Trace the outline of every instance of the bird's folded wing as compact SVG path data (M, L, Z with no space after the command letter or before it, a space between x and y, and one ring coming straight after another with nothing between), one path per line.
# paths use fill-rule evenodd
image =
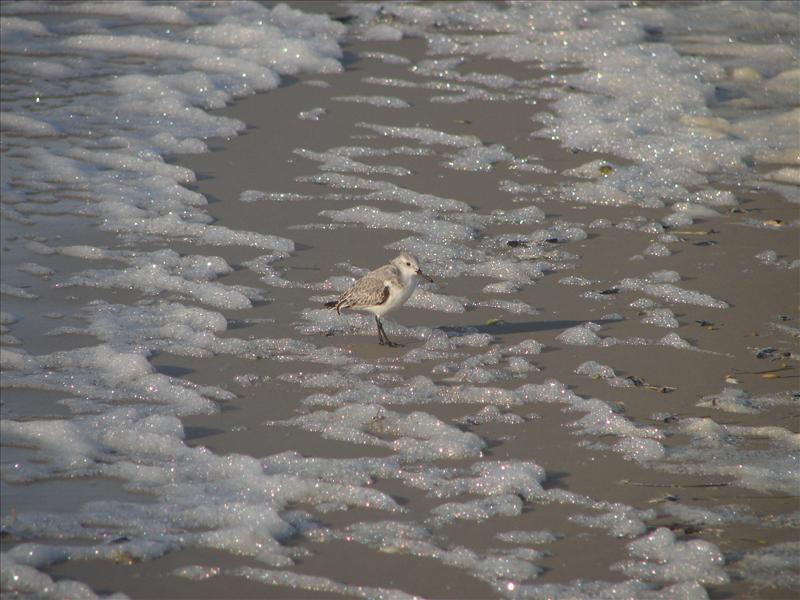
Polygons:
M388 299L389 293L389 287L385 280L369 277L365 277L358 281L348 290L343 294L339 302L340 307L348 307L379 305L383 303Z

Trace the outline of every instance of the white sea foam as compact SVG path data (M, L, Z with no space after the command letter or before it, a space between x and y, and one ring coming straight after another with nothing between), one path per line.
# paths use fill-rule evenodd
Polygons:
M431 516L427 522L436 527L446 525L458 520L483 521L487 519L499 516L511 517L520 515L522 511L522 501L517 495L504 495L502 496L491 496L486 498L460 503L445 503L431 510Z
M689 446L670 448L663 468L677 472L719 476L725 480L733 480L739 486L764 491L775 490L794 495L798 493L796 482L800 474L800 461L797 454L797 435L781 427L752 427L720 424L709 418L690 418L679 420L674 426L676 430L692 437ZM765 439L764 449L748 449L748 439Z
M596 333L602 328L593 322L581 325L575 326L568 329L559 334L556 339L566 344L583 346L596 345L604 345L602 338Z
M755 258L765 265L775 266L779 268L793 269L800 268L800 259L796 259L790 262L788 259L779 257L777 253L773 250L765 250L756 254Z
M21 287L16 286L6 283L0 283L0 294L26 300L35 300L39 296L26 290Z
M348 102L362 104L366 104L378 107L387 108L409 108L411 105L407 102L397 97L377 96L345 96L333 97L332 100L342 102Z
M578 366L575 371L577 374L586 376L595 379L603 379L610 387L631 387L635 385L630 379L621 377L616 374L613 368L598 363L594 361L587 361Z
M273 586L279 586L326 594L334 594L354 597L369 598L383 598L387 600L410 600L414 597L397 589L379 588L365 586L344 584L326 577L303 574L283 569L266 569L246 566L226 570L225 574Z
M650 510L646 511L637 510L625 505L619 504L610 506L602 515L574 515L569 519L588 527L608 529L611 534L616 537L626 537L631 538L643 534L647 529L643 521L655 517L655 511Z
M466 203L453 199L443 198L430 194L424 194L384 181L373 181L349 175L334 173L326 173L319 175L299 177L297 181L329 186L342 189L367 190L371 192L363 197L368 200L395 201L432 210L449 211L466 211L470 209ZM362 173L383 172L379 168L365 165L361 171L354 170L354 161L350 161L348 170ZM407 170L401 169L393 174L405 175L410 174ZM398 169L398 167L392 167L389 169Z
M627 278L620 281L616 286L620 289L626 291L638 291L664 300L671 303L690 304L712 308L726 308L730 305L724 301L714 298L707 294L693 290L687 290L673 284L672 282L680 279L672 276L672 272L657 272L649 274L646 278Z
M475 235L474 228L446 220L431 212L415 211L388 212L369 206L358 206L342 210L328 210L320 213L336 221L348 223L360 223L370 228L387 228L413 232L422 235L428 236L440 242L452 240L456 241L472 239Z
M721 393L703 397L697 406L715 408L726 412L752 414L756 414L764 412L778 406L791 406L797 400L796 396L788 392L784 392L754 397L746 391L736 388L726 388Z
M377 77L373 76L369 76L362 79L365 83L390 87L398 87L413 88L420 87L420 84L411 81L394 78Z
M335 349L319 349L312 344L293 339L257 338L242 339L229 335L221 335L229 329L226 319L219 313L195 307L187 307L177 303L162 302L147 306L130 306L110 304L99 301L84 309L88 327L75 329L67 333L90 334L121 349L149 352L162 351L184 356L207 357L219 354L226 354L248 359L266 358L282 361L298 360L328 364L344 365L354 361Z
M28 262L17 265L17 270L37 277L48 278L55 274L54 270L46 266L32 262Z
M320 107L316 107L318 108L313 108L306 111L300 111L297 115L299 119L304 120L318 121L328 113L327 109Z
M363 122L356 125L387 137L416 140L420 143L427 145L440 145L459 148L465 148L481 146L481 142L476 136L451 134L433 129L420 127L393 127L367 123Z
M643 254L646 256L654 256L663 257L670 256L672 253L666 245L662 243L658 242L654 242L644 249Z
M40 598L74 598L82 600L95 600L101 598L108 600L127 600L129 596L119 593L99 596L87 585L80 582L67 579L61 579L54 581L51 577L32 566L27 565L24 560L18 560L19 553L13 556L11 552L3 552L2 557L2 567L0 567L4 590L12 590L16 594L28 594Z
M675 534L666 528L659 528L645 537L628 544L629 553L635 558L617 564L616 567L632 578L659 583L694 581L708 585L721 585L729 582L729 578L723 568L725 561L723 554L714 544L703 540L676 541Z
M465 148L452 156L444 165L456 170L471 171L488 171L494 163L511 160L513 157L502 145L497 144L490 146L472 146Z
M571 276L564 277L559 280L559 284L566 285L585 286L592 285L593 281L583 277L571 275Z
M679 328L679 323L670 309L662 308L660 309L655 309L647 310L645 315L642 319L642 323L664 328Z
M509 531L496 534L496 538L508 543L519 544L544 544L551 543L563 538L563 534L554 533L547 530L529 531L516 530L514 531Z
M361 444L379 445L389 447L407 460L429 460L480 457L486 443L474 434L462 431L439 420L430 414L419 412L403 415L376 405L362 404L351 404L337 409L333 412L319 411L277 423L283 425L290 425L313 431L321 432L324 437ZM391 442L380 438L385 436L395 437Z
M800 574L797 573L798 555L800 555L800 545L796 542L786 542L759 548L743 553L736 553L733 564L728 567L733 575L754 582L757 587L766 589L776 587L788 589L793 589L800 585Z
M279 73L296 73L302 70L338 71L338 39L344 28L323 18L299 18L300 13L282 5L271 11L254 5L242 6L238 18L211 10L187 11L177 7L152 7L133 2L110 9L104 5L78 4L75 12L108 14L142 23L153 20L182 25L185 37L180 44L170 40L170 27L138 35L135 30L121 35L100 26L95 34L71 34L63 28L54 33L38 22L27 21L37 27L15 28L23 44L39 35L38 43L76 57L59 77L53 72L41 94L65 98L62 106L43 112L23 97L12 116L4 115L4 129L18 133L56 135L67 141L68 151L53 145L29 145L22 137L13 139L26 149L21 155L34 166L27 168L29 185L19 187L25 196L38 181L63 182L67 187L84 190L85 204L57 200L63 210L96 216L106 229L134 234L192 238L207 244L241 244L268 247L287 244L276 237L208 225L197 208L206 203L202 197L176 185L194 179L188 170L165 164L158 152L203 152L206 146L198 137L234 135L243 125L231 119L210 115L201 109L219 107L233 97L277 86ZM155 75L138 74L136 66L114 62L119 53L149 56L165 68ZM5 66L10 79L30 74L29 60L16 54ZM99 138L125 140L126 150L100 149L82 133L88 129ZM29 5L34 14L62 12L56 4ZM97 107L79 125L72 115L84 112L81 107ZM115 74L107 88L95 74ZM280 47L292 49L291 59L281 55ZM9 88L9 99L16 98L16 88ZM72 82L82 78L86 83L78 87ZM37 117L27 114L35 107ZM15 169L18 157L10 158ZM13 10L26 10L22 3ZM123 125L125 138L119 136Z
M178 414L189 414L213 412L217 408L211 398L231 399L232 395L219 389L193 385L183 380L157 373L147 361L143 352L120 352L107 345L98 346L37 356L6 349L2 351L2 367L9 370L4 376L3 387L42 389L57 391L67 391L76 396L95 400L102 403L136 400L172 406ZM26 427L36 427L35 421Z
M397 54L385 52L363 52L361 56L368 58L379 60L387 64L406 65L411 63L410 59Z
M502 412L495 406L486 406L473 415L467 415L455 421L465 425L478 425L488 423L519 424L524 423L526 419L512 412Z
M320 169L326 171L348 172L370 174L387 174L395 176L404 176L412 174L409 170L402 167L368 165L337 153L333 151L325 152L315 152L304 149L297 149L293 152L298 155L308 159L321 162Z
M612 583L601 581L593 581L578 580L565 584L520 585L514 587L514 591L522 597L537 600L591 600L595 598L635 598L639 600L708 600L708 594L703 586L695 582L683 583L658 587L638 581L627 581L620 583Z
M231 272L232 268L220 257L182 256L171 250L144 252L111 251L89 246L65 246L49 248L57 253L89 260L108 260L126 262L130 267L119 269L89 269L58 283L56 287L82 286L108 288L136 289L149 294L168 292L177 293L218 308L241 309L251 307L251 300L264 299L260 292L252 288L229 286L210 281L220 275Z
M57 246L29 240L27 250L78 261L77 273L28 262L0 290L15 302L31 298L30 277L55 277L59 284L134 289L137 306L93 302L52 334L93 334L102 345L38 355L16 348L2 348L3 388L46 390L59 394L74 418L2 419L3 443L22 446L33 458L3 464L4 483L96 476L121 480L128 490L147 492L149 503L98 500L60 516L25 511L3 521L3 535L60 539L59 544L20 544L3 557L3 578L15 577L30 595L94 597L90 589L34 571L67 559L148 560L181 548L214 548L252 557L273 568L185 566L174 574L200 581L222 575L327 594L402 599L404 591L346 584L290 569L306 552L303 540L340 540L435 560L487 582L497 594L512 597L702 598L707 586L726 583L720 552L709 542L678 540L663 528L646 535L657 512L596 500L560 489L533 460L488 460L484 428L512 436L532 418L531 403L556 403L580 414L570 427L587 450L611 450L642 465L708 477L765 492L797 493L797 436L780 427L750 427L688 417L639 423L610 400L582 397L555 380L512 388L513 378L534 373L542 345L531 338L510 347L502 338L514 323L416 328L387 322L388 330L423 342L395 356L366 363L350 350L292 339L240 337L220 313L178 303L164 294L226 310L247 309L263 292L215 281L242 263L275 287L333 292L351 280L340 276L297 282L282 261L295 249L289 238L213 225L203 197L187 188L195 174L164 159L165 154L207 151L205 138L237 135L243 123L207 112L243 95L276 87L284 74L338 72L345 26L324 15L308 16L282 5L269 10L256 3L160 6L137 2L52 4L22 2L3 5L4 103L2 114L4 160L3 219L28 226L64 215L90 220L120 238L120 246ZM519 3L508 5L360 4L349 5L351 35L376 42L422 36L430 54L409 67L414 80L368 77L363 83L436 94L429 102L536 102L547 96L552 116L540 112L544 134L575 150L599 150L628 160L591 162L561 174L573 178L554 188L537 183L552 165L515 157L498 140L482 141L468 126L360 124L370 138L407 139L410 147L387 149L356 147L299 150L321 172L298 180L345 190L324 200L358 200L322 215L338 223L415 233L390 245L426 256L437 279L490 278L484 292L525 293L550 272L579 267L590 235L650 239L643 254L667 263L682 233L669 229L715 218L738 206L742 179L787 196L796 181L796 72L790 25L781 8L719 5L689 7ZM632 558L616 565L631 581L535 585L540 554L529 548L477 551L453 543L448 531L484 519L490 527L517 528L517 518L535 502L554 502L595 512L572 519L610 536L641 537L628 548ZM227 385L272 397L272 383L314 389L299 405L300 413L281 422L343 442L367 445L382 456L336 459L289 452L262 458L216 452L188 441L178 416L212 412L234 398ZM459 170L515 169L524 183L502 181L500 199L523 206L478 211L464 198L445 198L345 173L408 177L410 170L359 157L420 156ZM250 366L216 388L157 373L148 359L155 352L205 359L218 355L292 363L292 371L271 377ZM795 586L796 545L778 545L751 552L730 551L729 573L760 585ZM624 278L616 288L655 297L658 302L724 309L726 302L679 286L679 273L664 271ZM529 296L481 299L421 289L410 305L457 315L481 307L514 314L534 314ZM669 207L662 221L648 214L572 223L557 221L532 204L541 201L655 208ZM700 407L750 414L791 406L795 396L727 390L701 399ZM375 333L369 317L305 309L294 326L304 335ZM601 325L565 326L555 345L661 345L687 350L693 347L675 332L658 339L601 337ZM472 55L571 69L527 82L501 73L467 73ZM442 502L404 522L381 520L407 508L373 485L378 479L412 487ZM253 247L240 264L186 251L154 251L165 242ZM747 518L734 510L659 510L657 514L717 526ZM676 329L675 314L648 298L630 304L646 312L643 323ZM2 344L17 343L31 316L1 314ZM516 545L555 542L558 534L511 530L499 539ZM313 196L248 189L239 198L244 202L310 200ZM744 43L727 32L739 28L781 33L771 44ZM623 384L612 368L590 360L577 368L584 375ZM314 515L359 508L346 526L324 526ZM399 98L363 95L338 99L387 107L405 105ZM755 258L769 266L792 267L797 263L766 249ZM777 231L798 226L744 217L741 224ZM381 52L363 54L401 69L410 59ZM406 365L423 361L435 377L406 377ZM790 518L751 518L753 528L792 522ZM587 278L561 277L564 285L593 285ZM741 117L745 106L763 108L759 117ZM727 176L736 192L712 189ZM297 116L318 120L325 109L312 109ZM108 530L123 534L118 543L104 543ZM102 268L84 270L89 260L103 260ZM722 104L725 118L713 114L712 104Z

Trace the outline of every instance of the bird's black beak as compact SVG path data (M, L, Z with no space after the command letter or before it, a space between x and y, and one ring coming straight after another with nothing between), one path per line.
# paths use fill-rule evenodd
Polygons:
M416 274L420 277L428 281L429 282L433 283L433 279L429 276L421 271L421 269L417 269Z

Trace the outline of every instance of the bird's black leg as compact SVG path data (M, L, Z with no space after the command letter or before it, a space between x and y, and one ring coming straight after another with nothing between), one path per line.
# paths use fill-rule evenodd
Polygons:
M378 329L379 337L379 345L387 345L391 347L397 347L402 345L389 340L385 332L381 322L377 315L375 316Z
M382 325L377 315L375 315L375 318L377 326L379 339L379 343L380 345L384 345L386 343L384 339L385 337L385 333L384 333Z

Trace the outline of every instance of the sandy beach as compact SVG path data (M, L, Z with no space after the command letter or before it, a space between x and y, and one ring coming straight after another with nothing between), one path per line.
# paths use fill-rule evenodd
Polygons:
M292 251L101 230L85 215L4 212L2 223L3 294L4 351L38 356L124 342L160 375L182 382L217 408L205 411L156 399L156 407L116 476L87 463L114 464L119 451L83 450L77 437L52 435L77 456L68 467L41 453L24 424L80 421L149 403L145 392L94 393L107 375L46 386L16 353L3 364L2 550L5 561L30 565L56 582L78 581L100 596L119 593L135 598L325 598L329 597L528 598L788 598L798 593L798 299L797 186L748 183L750 171L714 171L686 193L730 192L731 202L690 205L579 201L575 186L594 185L639 163L627 157L534 134L564 108L549 91L583 68L457 52L457 65L429 64L451 56L429 52L435 32L475 33L466 23L418 24L426 35L367 29L343 5L295 1L291 7L344 21L342 71L284 74L279 88L229 101L209 113L245 123L238 135L207 138L207 153L164 152L164 164L191 170L197 178L182 185L209 200L202 208L213 225L292 240ZM416 253L434 280L384 323L397 348L379 346L372 318L323 309L354 277L387 262L403 248ZM219 257L232 268L212 279L225 289L64 283L86 271L137 266L134 255L166 249L186 256ZM151 311L164 303L203 308L190 323L196 338L176 329L190 321L178 310L140 334L116 305ZM475 171L451 167L468 149L502 146L504 158L475 158ZM31 241L53 248L87 246L132 253L91 259L77 251L45 253ZM22 561L33 545L72 548L62 559ZM3 598L56 597L17 588L4 571ZM459 87L478 86L483 95L464 102L440 101ZM41 463L59 466L25 480L12 465ZM250 299L247 308L208 304L207 298L235 298L234 291ZM72 550L76 546L112 548L93 560ZM383 15L379 23L398 32L412 21ZM272 477L271 483L260 514L258 477ZM67 373L68 366L40 358L41 369ZM432 131L459 137L453 145L432 141ZM709 109L720 119L734 108L719 101ZM157 473L174 453L172 481ZM197 463L184 479L179 474L184 455ZM44 277L20 266L33 262L52 271ZM241 474L242 483L230 483L214 470ZM630 547L643 539L653 544L648 551ZM210 499L195 507L190 498L205 493ZM212 312L226 323L212 332ZM375 98L400 99L402 109ZM317 119L298 116L318 108Z

